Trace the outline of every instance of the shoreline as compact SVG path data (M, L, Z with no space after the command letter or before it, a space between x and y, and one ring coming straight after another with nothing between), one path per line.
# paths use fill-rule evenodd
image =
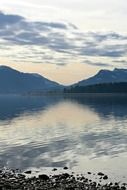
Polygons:
M89 177L84 176L86 175L80 174L74 174L74 171L70 174L67 167L63 167L64 172L60 174L56 174L57 169L53 167L52 172L53 170L54 174L50 175L43 173L36 176L31 176L33 170L29 170L22 173L20 170L6 169L4 169L0 170L0 190L14 190L12 189L19 190L49 190L47 189L54 190L84 190L82 189L91 190L119 190L126 190L127 188L127 183L123 183L117 182L113 183L112 181L108 182L108 175L105 174L101 172L99 172L96 174L89 172L87 172L88 176L91 176ZM95 176L95 180L93 176L93 174Z

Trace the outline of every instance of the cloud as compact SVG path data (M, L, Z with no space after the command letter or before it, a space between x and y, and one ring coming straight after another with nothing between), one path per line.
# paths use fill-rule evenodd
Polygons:
M108 64L101 61L101 59L106 57L111 59L118 58L124 58L127 54L127 36L125 35L119 34L115 32L104 32L106 33L89 32L85 33L80 31L76 26L71 23L63 22L46 22L30 21L18 15L11 15L0 12L0 40L1 42L0 49L2 49L0 56L7 56L13 60L30 62L38 62L53 63L57 65L64 65L69 63L73 61L85 62L86 58L99 58L100 61L95 61L95 63L92 61L86 63L90 65L101 66L108 66ZM21 59L21 54L23 55Z
M127 36L124 36L117 33L116 32L102 33L91 32L90 35L91 33L91 37L92 35L94 39L95 37L96 41L101 42L107 40L123 40L127 39Z
M102 62L98 62L87 60L86 59L83 63L94 66L101 67L111 67L111 64L106 63Z
M2 26L6 27L10 25L16 24L17 23L23 20L24 20L24 18L20 16L16 15L13 15L5 14L1 12L0 13L0 26L4 27Z
M113 60L113 62L118 63L127 63L127 60Z
M123 67L127 66L127 60L122 59L116 60L116 59L112 61L114 64L118 64L119 67L119 64L122 68Z
M114 57L121 57L127 54L127 36L126 36L111 32L105 33L95 33L92 32L88 33L84 36L84 44L80 47L80 51L81 55L92 56L109 57L113 58Z

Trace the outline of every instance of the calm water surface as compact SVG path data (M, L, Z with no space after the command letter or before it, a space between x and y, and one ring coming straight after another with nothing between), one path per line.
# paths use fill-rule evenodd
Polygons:
M72 170L78 172L92 171L96 172L100 171L105 172L115 178L127 182L127 96L96 96L92 97L86 96L64 98L60 97L46 97L0 96L0 167L20 168L23 170L30 168L41 169L39 168L62 167L67 166Z

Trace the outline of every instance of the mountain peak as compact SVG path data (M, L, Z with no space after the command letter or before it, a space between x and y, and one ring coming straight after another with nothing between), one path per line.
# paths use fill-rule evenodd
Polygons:
M109 70L103 69L101 70L96 74L100 74L112 72Z
M117 68L116 68L112 71L119 72L127 72L127 69Z
M0 67L0 71L7 71L7 72L11 71L20 72L10 67L5 65L1 65Z
M82 81L81 81L75 85L84 86L97 84L108 83L123 82L127 82L127 69L123 69L115 68L115 69L111 71L112 70L101 70L95 75L94 76Z
M2 66L1 64L0 69L5 70L3 69L7 70L6 69L8 70L13 69L11 67L3 65Z
M12 68L7 66L1 65L0 68L0 93L16 93L39 92L37 91L42 92L53 90L60 89L63 87L57 83L47 79L40 75L33 73L26 73L20 72Z

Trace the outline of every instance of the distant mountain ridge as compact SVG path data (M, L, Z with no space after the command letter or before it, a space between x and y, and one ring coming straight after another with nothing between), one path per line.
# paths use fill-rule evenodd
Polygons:
M46 78L36 73L26 73L20 72L7 66L0 66L0 93L6 94L9 93L30 93L34 92L38 93L49 92L62 92L64 87L64 86L59 84L56 82L49 80ZM68 89L78 86L88 86L92 85L103 84L108 83L106 84L112 83L116 83L127 82L127 69L114 69L113 71L107 70L101 70L95 75L85 80L83 80L73 85L67 87L67 86L64 88Z
M25 93L35 91L48 91L52 90L61 89L62 87L63 86L59 84L50 80L49 80L42 76L38 74L34 73L26 73L20 72L7 66L0 66L0 93Z
M107 70L100 70L97 74L92 77L89 78L85 80L80 81L77 83L76 83L73 85L71 86L85 86L98 84L109 83L127 82L127 69L119 69L115 68L113 71Z

